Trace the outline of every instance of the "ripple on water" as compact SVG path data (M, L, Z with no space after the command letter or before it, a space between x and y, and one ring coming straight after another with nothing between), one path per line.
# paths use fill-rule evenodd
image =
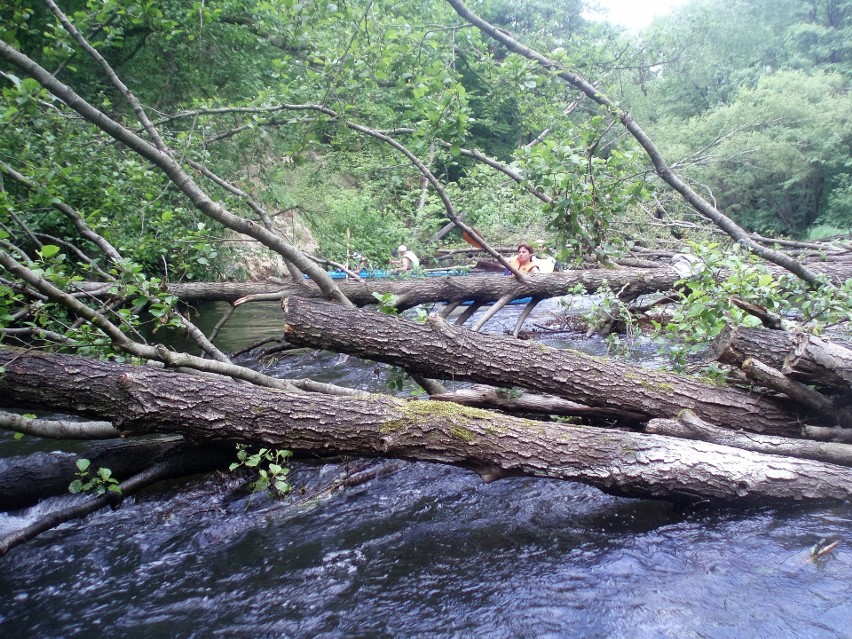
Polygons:
M846 637L852 618L849 602L851 506L810 509L684 509L660 502L615 498L575 483L516 478L485 484L473 473L440 465L408 464L357 487L308 498L348 469L343 463L319 468L296 464L293 480L309 492L280 502L246 495L230 481L211 476L174 483L170 488L141 495L114 511L102 511L10 552L0 563L0 591L7 595L0 617L2 637L94 637L107 631L127 637L244 637L277 636L344 637L621 637L633 639L671 637ZM808 550L821 539L840 539L840 547L821 560L812 561ZM348 470L363 468L363 462L352 460Z

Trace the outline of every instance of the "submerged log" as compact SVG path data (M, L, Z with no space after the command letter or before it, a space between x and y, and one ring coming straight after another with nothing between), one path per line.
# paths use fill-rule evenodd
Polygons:
M42 452L0 460L0 511L13 510L33 505L43 498L67 493L69 484L75 479L77 458L90 459L93 468L109 468L116 479L121 480L137 474L167 458L176 473L191 474L226 467L233 459L233 452L210 447L189 445L180 437L171 437L152 440L112 440L100 442L87 446L74 453L60 451Z
M480 334L453 326L434 316L422 324L397 317L300 298L291 298L284 303L285 335L291 343L338 351L399 366L430 377L456 379L507 387L518 387L539 393L550 394L586 405L627 411L651 417L675 417L682 409L690 409L705 420L718 425L758 432L798 436L802 419L811 416L792 402L732 388L724 388L692 378L625 364L567 349L557 349L504 336Z
M317 397L177 373L65 355L27 354L0 349L0 362L7 369L0 381L1 394L22 404L31 403L67 410L73 407L87 414L109 420L128 435L158 432L179 433L192 440L211 442L239 442L291 449L303 453L386 457L444 463L471 468L488 478L523 475L581 481L617 495L694 501L708 499L745 502L801 500L848 500L852 495L852 469L806 460L772 456L701 442L647 434L605 430L521 419L446 402L406 401L384 396L360 397Z

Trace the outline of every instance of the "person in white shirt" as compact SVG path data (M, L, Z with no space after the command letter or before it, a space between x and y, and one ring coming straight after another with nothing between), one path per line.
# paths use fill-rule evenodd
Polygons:
M397 260L392 260L393 263L399 263L401 267L397 270L405 271L409 271L417 268L421 265L419 259L414 252L409 250L405 245L401 245L397 248L396 253L399 259Z

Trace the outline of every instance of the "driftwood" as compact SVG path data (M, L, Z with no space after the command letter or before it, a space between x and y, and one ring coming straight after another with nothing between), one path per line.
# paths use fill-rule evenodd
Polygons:
M111 421L126 434L169 432L207 443L238 442L288 448L301 453L387 457L445 463L474 469L489 480L518 474L586 482L612 494L694 501L706 499L747 502L802 500L848 500L852 495L852 469L813 461L767 455L707 443L649 434L624 432L521 419L446 402L400 400L385 396L357 397L318 397L166 371L64 355L25 354L0 349L0 362L7 369L0 381L0 394L19 403L66 409L71 404L88 415Z
M393 364L430 377L463 380L503 387L518 387L538 393L550 394L586 405L627 411L651 417L674 417L684 409L691 409L702 419L718 425L758 432L797 436L802 420L813 417L792 402L732 388L723 388L696 379L629 365L567 349L558 349L497 335L484 335L453 326L435 315L422 324L378 313L299 298L291 298L284 303L285 336L291 343L342 352L364 358Z

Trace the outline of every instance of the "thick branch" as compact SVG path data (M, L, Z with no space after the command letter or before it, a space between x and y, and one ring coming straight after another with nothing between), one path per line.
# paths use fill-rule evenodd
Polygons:
M22 415L0 411L0 429L13 431L38 437L58 439L103 439L119 437L119 433L110 422L93 421L79 422L64 420L52 420L28 418Z
M699 440L768 454L810 459L852 467L852 445L841 443L820 442L734 431L709 424L688 411L684 411L677 419L652 419L647 425L646 432L658 434Z

